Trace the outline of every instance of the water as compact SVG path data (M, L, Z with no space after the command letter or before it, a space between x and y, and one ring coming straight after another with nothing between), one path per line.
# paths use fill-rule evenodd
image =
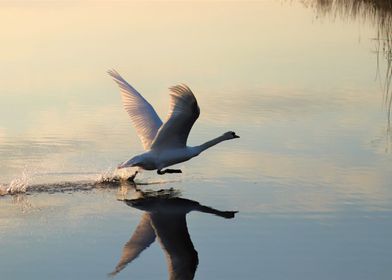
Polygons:
M137 177L143 191L173 188L181 193L181 197L224 211L239 211L235 218L228 220L198 212L187 214L187 227L199 259L195 279L391 279L392 224L391 151L388 108L389 92L387 88L389 73L388 9L371 10L365 5L352 9L352 0L342 1L307 1L303 3L271 1L256 3L61 3L1 4L0 17L2 40L0 47L0 186L0 245L0 279L104 279L115 268L124 245L129 239L144 212L127 206L122 200L134 194L120 183L102 184L102 177L110 178L126 174L115 171L117 164L140 152L141 145L122 107L118 89L104 71L114 67L151 102L163 119L168 109L168 87L181 82L187 83L195 93L202 111L189 137L189 144L196 145L232 129L242 138L218 145L195 159L179 165L184 173L160 176L153 172L145 172ZM117 279L164 279L167 275L165 255L156 241L117 275Z

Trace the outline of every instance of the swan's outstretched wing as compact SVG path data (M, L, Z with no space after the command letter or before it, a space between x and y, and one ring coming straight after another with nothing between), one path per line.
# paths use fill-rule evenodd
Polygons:
M145 213L142 217L135 231L130 239L124 246L120 261L118 263L114 271L109 274L110 276L114 276L124 268L128 264L138 257L141 252L151 245L154 241L156 236L153 228L151 224L150 213Z
M198 254L194 247L189 234L186 222L186 213L178 213L168 211L170 212L155 212L151 213L151 223L155 230L157 236L166 255L168 265L169 279L175 279L188 280L193 279L198 265Z
M178 148L185 147L189 133L194 123L199 116L200 112L196 99L189 87L183 84L181 84L170 88L171 92L170 96L171 98L169 113L166 121L159 130L151 146L151 149L172 148Z
M156 136L158 131L162 124L162 122L157 114L151 105L129 84L121 77L119 73L114 70L109 70L108 74L113 77L114 81L117 83L120 88L122 98L124 107L130 117L132 123L135 128L145 150L149 149L153 140Z

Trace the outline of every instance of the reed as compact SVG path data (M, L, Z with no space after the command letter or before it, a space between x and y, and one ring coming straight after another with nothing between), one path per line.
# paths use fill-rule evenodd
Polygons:
M375 44L375 50L377 66L376 71L376 79L380 81L383 91L383 104L386 110L387 122L386 130L387 136L387 149L390 150L392 139L391 118L392 120L392 87L391 83L392 79L392 0L379 0L303 0L304 5L315 10L316 14L321 17L325 17L329 16L355 20L368 24L372 24L376 29L376 33L374 38ZM386 69L380 72L380 60L385 61Z

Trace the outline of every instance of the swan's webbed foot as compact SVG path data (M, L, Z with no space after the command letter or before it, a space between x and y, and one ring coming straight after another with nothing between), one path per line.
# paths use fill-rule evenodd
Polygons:
M159 169L158 171L157 169L157 174L162 175L166 173L170 173L168 174L175 173L181 173L183 172L179 169L167 169L163 170Z
M136 172L131 176L127 178L127 181L132 182L134 182L134 180L136 176L138 173L138 171L134 171Z

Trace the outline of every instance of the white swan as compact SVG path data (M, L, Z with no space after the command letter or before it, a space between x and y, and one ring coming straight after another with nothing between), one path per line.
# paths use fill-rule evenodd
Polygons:
M165 123L162 122L153 108L136 90L121 77L119 73L114 70L109 70L108 73L118 85L120 89L124 107L130 117L132 123L135 128L144 148L145 152L139 155L135 156L119 165L118 168L134 167L138 167L145 170L157 170L157 173L161 175L165 173L181 173L180 169L171 169L161 170L164 168L182 162L186 161L198 155L205 150L223 141L240 137L231 131L224 134L201 145L192 147L186 146L187 139L192 126L199 116L200 112L197 101L189 87L184 84L171 87L171 91L170 95L171 99L169 111L167 119Z

